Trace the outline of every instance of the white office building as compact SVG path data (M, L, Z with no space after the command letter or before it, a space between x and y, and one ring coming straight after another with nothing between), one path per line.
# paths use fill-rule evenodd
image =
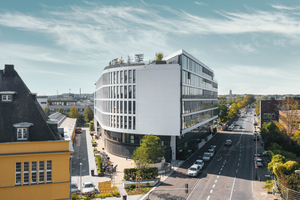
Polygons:
M120 64L106 67L96 83L94 112L95 118L95 128L101 127L103 131L103 139L106 150L112 153L120 156L131 157L134 150L138 147L143 136L150 134L159 136L166 152L165 157L167 161L178 159L184 156L184 152L190 150L195 150L198 141L207 137L212 132L213 122L218 116L217 106L218 94L218 86L217 82L214 78L214 72L208 67L193 56L182 49L165 58L164 61L158 61L151 64L138 63L132 64Z

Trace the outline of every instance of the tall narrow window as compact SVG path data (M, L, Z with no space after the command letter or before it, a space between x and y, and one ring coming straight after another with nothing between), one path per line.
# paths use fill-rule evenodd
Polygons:
M133 83L137 82L136 81L136 70L133 70Z
M124 113L127 114L127 101L124 101Z
M119 83L118 78L119 80L119 71L117 71L116 78L116 83L118 84Z
M128 83L132 83L132 70L129 70L128 73L128 78L129 76L128 80Z
M120 113L123 113L123 101L120 101Z
M113 101L114 107L114 113L116 113L116 101Z
M47 183L51 183L52 181L52 161L47 161L47 180L46 178Z
M128 101L128 113L131 114L132 110L132 108L131 101Z
M44 182L44 161L39 161L39 184L43 184Z
M120 71L120 83L123 84L123 71Z
M112 83L116 84L116 72L114 72L114 82Z
M133 89L133 99L137 98L136 97L136 86L134 84Z
M119 86L117 86L117 97L118 99L120 94L119 90Z
M119 128L119 116L117 116L117 128Z
M37 182L37 162L31 162L31 184L36 184Z
M127 129L127 116L124 116L124 129Z
M123 98L123 86L120 86L120 98Z
M24 185L28 185L29 183L29 162L24 162L23 165L23 183Z
M127 86L124 86L124 98L127 98Z
M128 118L128 129L131 129L132 121L131 119L133 118L130 116Z
M128 86L128 95L131 100L132 96L132 86L130 86L132 85Z
M124 73L124 83L127 83L127 70L125 70Z
M134 100L133 102L133 114L135 114L135 106L136 102Z
M135 130L135 123L136 125L135 121L135 117L133 117L133 130Z
M21 185L21 162L17 162L15 166L15 185Z
M120 127L122 130L123 126L123 116L120 116Z
M119 101L117 101L117 113L119 113Z
M114 90L114 98L118 97L117 96L116 93L117 95L117 87L115 85Z

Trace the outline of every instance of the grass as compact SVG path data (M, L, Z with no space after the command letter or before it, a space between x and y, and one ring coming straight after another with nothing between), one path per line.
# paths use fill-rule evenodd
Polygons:
M272 180L268 179L270 180L266 180L265 184L266 185L262 188L267 191L272 191L273 186L274 184L274 180Z
M130 195L136 195L145 194L149 192L152 188L153 187L140 187L139 189L137 188L130 188L126 189L127 194Z

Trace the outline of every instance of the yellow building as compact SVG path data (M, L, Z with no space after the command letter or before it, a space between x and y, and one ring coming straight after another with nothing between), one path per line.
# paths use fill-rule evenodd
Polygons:
M63 134L58 131L56 123L51 122L36 100L36 95L31 93L25 84L15 70L13 65L5 65L5 69L0 71L0 199L10 200L11 199L15 200L22 199L38 200L55 199L70 199L70 155L73 153L68 140L65 140Z

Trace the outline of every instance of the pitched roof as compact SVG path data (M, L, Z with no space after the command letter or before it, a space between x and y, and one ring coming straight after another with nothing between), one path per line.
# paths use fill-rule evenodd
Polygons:
M12 102L4 102L0 100L0 143L7 142L16 142L17 140L16 128L12 125L17 124L24 122L34 124L29 127L28 137L28 141L38 141L57 140L61 140L62 138L58 131L56 127L47 123L48 117L43 110L39 104L36 100L36 95L31 93L26 85L18 74L14 69L14 65L5 65L5 69L0 71L0 92L13 91L14 93Z

